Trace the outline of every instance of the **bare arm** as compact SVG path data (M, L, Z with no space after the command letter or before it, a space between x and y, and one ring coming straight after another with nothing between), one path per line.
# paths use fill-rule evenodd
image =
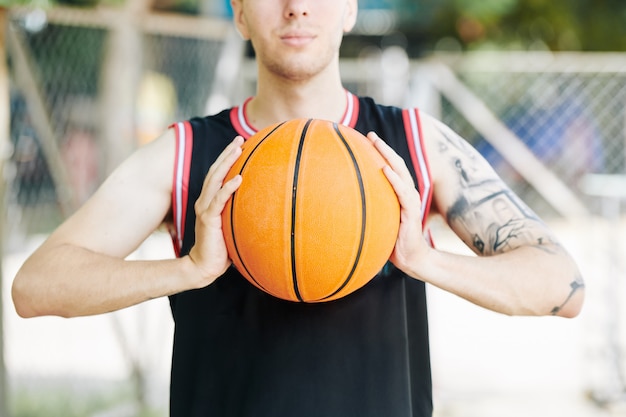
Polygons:
M146 239L164 220L170 209L170 201L175 144L173 130L168 130L163 136L139 150L114 171L87 203L65 222L32 254L19 271L13 283L12 293L17 312L24 317L44 315L77 316L103 313L123 308L154 298L208 285L224 272L229 263L224 248L219 214L228 197L238 185L236 180L220 188L226 171L239 154L239 143L230 145L211 170L196 208L198 214L199 242L195 249L196 257L151 261L128 261L124 259Z
M419 216L420 200L404 162L384 144L372 137L377 147L388 159L390 166L385 170L399 197L402 207L400 234L392 258L393 263L410 275L460 296L476 304L498 312L514 315L556 315L570 317L577 315L582 305L584 292L583 280L574 261L543 222L513 193L479 154L461 138L438 121L424 115L423 128L433 176L434 210L445 218L451 228L478 256L463 256L439 251L428 246L423 238Z

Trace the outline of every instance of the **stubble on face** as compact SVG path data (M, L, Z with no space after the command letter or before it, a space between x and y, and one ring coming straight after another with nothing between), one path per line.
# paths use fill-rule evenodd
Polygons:
M302 19L295 19L289 22L273 31L269 31L263 26L257 27L249 26L252 45L256 53L256 59L264 70L281 78L291 81L304 81L318 75L328 68L334 60L338 59L340 46L343 38L342 20L338 19L335 26L327 26L327 21L316 22L314 17L309 17ZM288 45L280 37L291 31L303 31L313 35L313 39L305 45L300 46Z
M305 53L279 54L257 54L257 59L262 67L270 73L290 81L304 81L316 76L326 70L338 54L330 47L318 52L309 54Z

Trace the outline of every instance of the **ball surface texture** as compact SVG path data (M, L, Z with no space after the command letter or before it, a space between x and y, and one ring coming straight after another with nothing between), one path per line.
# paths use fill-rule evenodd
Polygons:
M295 119L263 129L248 139L242 147L243 152L226 177L226 181L239 173L243 182L227 204L222 214L224 236L230 259L241 274L258 288L278 298L299 302L322 302L341 298L364 286L382 269L393 251L399 228L400 208L396 194L382 171L386 162L366 137L352 128L317 119Z

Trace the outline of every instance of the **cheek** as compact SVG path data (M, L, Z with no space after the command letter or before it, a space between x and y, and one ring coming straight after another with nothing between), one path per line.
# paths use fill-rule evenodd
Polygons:
M246 35L247 35L246 39L251 40L255 40L256 43L263 43L263 39L266 35L267 30L267 26L262 24L262 21L256 20L246 20L245 27Z
M334 26L335 27L330 28L328 36L332 38L333 47L334 46L340 45L346 32L344 23L341 19L339 22L338 20Z
M336 29L341 31L341 33L349 32L353 28L356 17L352 11L349 1L342 1L341 10L338 9L337 0L320 0L318 12L320 16L333 16L331 20L336 22Z
M254 2L252 3L244 4L244 6L241 20L243 28L241 32L245 31L248 38L260 35L267 31L268 28L271 23L271 14L267 11L259 7L258 8Z
M356 14L354 14L352 10L348 7L346 7L342 21L342 28L344 33L350 32L353 29L356 22Z

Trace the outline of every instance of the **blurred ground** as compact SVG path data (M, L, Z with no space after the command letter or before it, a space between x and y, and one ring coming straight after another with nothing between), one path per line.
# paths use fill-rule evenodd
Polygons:
M626 416L626 403L617 402L606 408L597 407L587 398L590 391L610 396L620 389L621 349L624 345L623 316L617 297L621 294L626 269L623 264L614 264L624 253L624 222L617 226L600 219L584 219L579 222L554 222L550 225L578 260L587 283L587 300L582 314L577 319L508 317L487 311L440 290L429 288L429 316L431 324L431 347L436 417L477 417L558 416L581 417ZM129 379L129 359L147 371L147 402L166 413L171 344L172 323L167 299L160 299L110 315L75 319L43 318L24 320L16 317L10 299L10 281L24 258L39 242L33 240L23 252L8 254L4 260L4 274L6 359L12 390L39 381L59 381L72 384L75 396L88 389L108 389ZM172 255L167 235L155 235L138 252L137 257L150 258ZM435 243L442 249L463 253L467 252L447 230L434 226Z

